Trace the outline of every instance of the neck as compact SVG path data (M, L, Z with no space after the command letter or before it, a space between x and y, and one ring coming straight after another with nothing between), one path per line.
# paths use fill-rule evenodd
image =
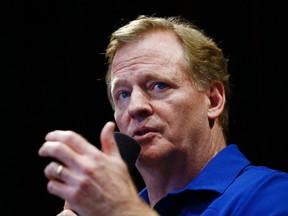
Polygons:
M220 133L216 133L207 140L201 143L198 143L197 146L193 145L188 145L192 147L182 151L176 152L171 153L170 155L160 159L152 166L145 163L146 162L137 161L137 167L142 176L148 191L148 194L151 207L152 207L162 198L170 192L178 190L182 188L195 178L214 156L226 146L226 143L223 135L221 131L217 131Z

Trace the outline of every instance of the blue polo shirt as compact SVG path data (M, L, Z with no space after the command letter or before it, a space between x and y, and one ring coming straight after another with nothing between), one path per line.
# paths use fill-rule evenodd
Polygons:
M230 144L216 155L198 175L186 186L181 190L169 193L159 201L154 208L161 216L190 216L195 215L212 216L233 216L237 215L242 216L283 216L288 215L288 173L281 172L264 166L257 166L253 165L247 159L239 150L236 144ZM149 204L147 188L145 188L138 194Z

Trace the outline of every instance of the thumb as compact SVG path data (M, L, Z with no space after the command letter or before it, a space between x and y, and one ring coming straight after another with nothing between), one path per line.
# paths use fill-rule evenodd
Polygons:
M109 155L115 155L120 156L119 150L117 144L115 140L114 133L115 127L115 123L110 121L105 124L101 132L100 136L100 140L103 152Z
M69 203L65 200L64 207L63 209L66 210L66 209L70 209L71 210L72 209Z
M56 215L59 216L67 216L65 215L69 216L67 215L72 216L76 216L78 215L72 208L68 202L68 201L65 200L63 211Z

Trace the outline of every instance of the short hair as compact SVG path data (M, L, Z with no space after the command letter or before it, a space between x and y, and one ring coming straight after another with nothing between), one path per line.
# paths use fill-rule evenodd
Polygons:
M128 24L124 25L112 33L106 51L105 55L108 62L108 70L105 79L107 86L108 97L113 109L114 107L111 92L111 64L118 49L124 45L130 42L139 40L149 32L157 30L173 31L177 38L181 41L184 52L183 65L195 86L199 91L203 91L208 88L210 83L213 81L218 81L222 82L224 87L226 100L224 107L224 109L219 118L219 123L222 127L224 131L224 134L228 132L229 110L229 106L227 100L230 97L231 93L227 63L228 61L225 57L222 51L215 42L200 29L187 20L184 19L179 16L169 17L157 17L153 16L139 15L136 19L129 22Z

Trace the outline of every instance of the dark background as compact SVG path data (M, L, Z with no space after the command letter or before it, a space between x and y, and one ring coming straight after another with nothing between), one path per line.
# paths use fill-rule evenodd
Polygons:
M42 172L48 161L39 157L37 152L44 141L44 136L48 131L56 129L70 129L79 132L94 144L99 145L98 137L102 126L109 120L113 120L113 114L107 99L105 85L102 79L105 73L106 67L103 54L108 43L108 38L111 32L124 23L140 14L152 14L164 16L179 15L192 21L215 39L229 59L229 70L232 76L233 92L231 103L231 133L228 141L238 144L243 153L255 164L266 166L288 172L288 159L286 151L287 115L286 107L287 99L286 79L287 81L287 14L288 4L286 0L274 1L253 0L249 1L149 1L130 1L126 0L118 1L87 0L61 1L34 0L28 1L8 1L2 0L0 4L1 31L1 83L1 148L1 210L7 215L37 215L46 216L56 215L62 208L63 201L49 194L46 189L47 180ZM141 187L141 180L135 173L135 183Z

